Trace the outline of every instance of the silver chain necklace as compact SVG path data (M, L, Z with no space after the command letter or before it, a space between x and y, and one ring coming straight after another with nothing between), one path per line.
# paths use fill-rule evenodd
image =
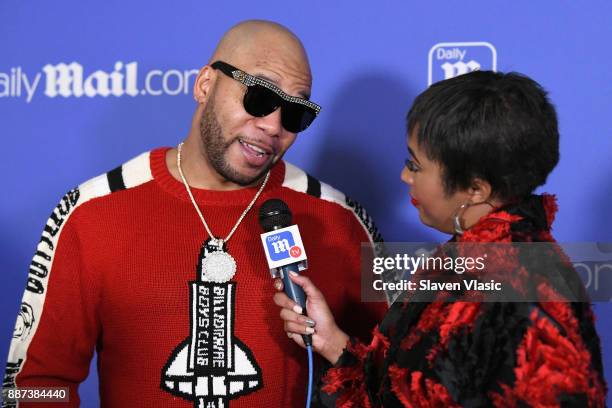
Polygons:
M201 220L203 225L211 240L210 244L217 249L207 255L202 264L203 274L203 279L209 281L221 283L229 281L234 275L236 271L236 261L230 254L223 249L225 243L229 240L263 191L268 181L270 175L270 171L267 172L263 182L254 197L238 219L236 223L225 239L215 237L211 231L193 195L184 175L181 164L183 141L178 145L177 162L178 172L194 207Z

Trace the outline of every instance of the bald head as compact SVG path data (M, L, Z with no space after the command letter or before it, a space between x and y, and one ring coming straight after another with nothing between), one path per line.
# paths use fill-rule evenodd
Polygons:
M278 162L296 139L297 133L303 129L302 124L314 118L302 102L287 98L284 94L302 99L310 99L312 80L307 56L301 41L285 27L268 21L249 20L232 27L222 38L208 63L200 71L194 83L194 98L197 103L186 147L192 146L192 160L200 165L199 172L208 188L242 187L258 182L274 164ZM258 79L255 84L249 83L213 63L217 61L222 61ZM268 88L270 92L262 92L261 87ZM277 97L284 99L281 104Z
M309 83L311 75L307 54L299 38L285 27L277 23L261 20L249 20L237 24L225 33L214 52L209 63L219 60L225 61L238 67L251 66L260 66L267 61L275 61L282 62L286 69L308 78Z

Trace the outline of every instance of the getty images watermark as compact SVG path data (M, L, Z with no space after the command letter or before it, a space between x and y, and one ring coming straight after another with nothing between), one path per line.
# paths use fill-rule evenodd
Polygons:
M415 243L392 243L378 244L374 250L369 244L362 244L362 301L394 301L399 298L411 301L430 301L443 298L470 301L535 302L564 301L577 302L612 302L612 244L602 243L461 243L452 242L441 244L419 242Z

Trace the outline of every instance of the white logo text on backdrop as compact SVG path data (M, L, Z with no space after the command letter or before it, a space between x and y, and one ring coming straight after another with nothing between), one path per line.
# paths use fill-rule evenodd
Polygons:
M97 70L88 74L81 63L75 62L44 65L41 70L30 76L21 66L12 68L7 72L0 72L0 98L8 97L23 99L29 104L40 90L47 98L95 97L150 96L189 94L194 81L199 71L195 69L188 69L184 70L172 69L165 70L153 69L140 74L137 62L124 63L118 60L114 65L112 71ZM138 82L140 78L144 78L143 83ZM44 87L40 84L44 77Z
M490 42L446 42L436 44L430 49L428 57L428 86L441 80L447 79L476 70L497 70L497 50Z

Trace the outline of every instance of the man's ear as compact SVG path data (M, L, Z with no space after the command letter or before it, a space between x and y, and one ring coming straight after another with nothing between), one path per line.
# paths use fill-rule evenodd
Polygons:
M472 182L469 191L470 196L472 204L477 204L487 202L492 198L492 188L489 182L480 178L475 178Z
M205 65L200 71L195 81L193 90L194 100L200 104L204 103L207 99L213 83L215 76L214 70L209 65Z

